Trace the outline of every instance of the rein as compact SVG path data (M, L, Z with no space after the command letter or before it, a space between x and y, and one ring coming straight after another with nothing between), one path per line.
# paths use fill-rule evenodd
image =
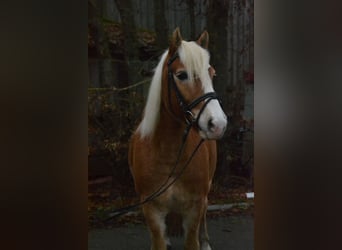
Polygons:
M189 104L186 104L185 100L178 88L175 82L173 77L173 73L171 69L171 64L179 57L176 53L172 58L170 58L167 64L168 68L168 85L169 91L168 95L170 107L171 111L172 109L171 100L170 96L171 86L175 92L178 102L184 113L185 117L185 121L187 125L182 138L182 142L177 154L177 158L175 163L170 172L169 176L159 188L150 195L143 200L135 204L117 209L112 212L104 221L107 221L111 219L124 214L143 205L148 202L153 200L158 197L162 194L172 185L179 179L204 141L202 138L197 145L188 159L174 178L170 181L180 161L181 156L183 152L186 141L192 126L195 126L199 128L198 123L200 116L209 102L214 99L218 99L216 92L210 92L203 95L197 98ZM204 101L204 103L199 112L197 117L192 113L192 109ZM173 115L177 120L182 122L174 113L172 110Z

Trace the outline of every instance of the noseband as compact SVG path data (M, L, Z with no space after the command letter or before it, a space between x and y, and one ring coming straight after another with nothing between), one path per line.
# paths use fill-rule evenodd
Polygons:
M218 96L217 96L216 92L208 92L192 101L190 104L187 104L184 98L176 84L174 79L173 74L171 67L172 63L180 56L176 53L174 56L169 59L167 64L168 68L168 93L169 105L172 113L175 114L172 110L171 97L171 89L175 90L176 97L181 108L184 114L186 123L189 127L194 126L195 126L200 129L198 122L202 113L208 104L211 100L215 99L219 100ZM204 101L204 103L199 112L197 117L192 113L192 109L196 107L198 105ZM179 119L176 115L173 116L175 116L178 121ZM221 103L220 100L219 103Z

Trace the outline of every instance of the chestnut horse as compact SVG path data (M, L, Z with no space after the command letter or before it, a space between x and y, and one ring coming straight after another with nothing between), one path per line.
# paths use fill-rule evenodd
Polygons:
M181 214L185 240L185 250L210 250L209 241L206 225L207 198L216 166L216 139L221 139L227 124L227 119L221 107L213 88L212 81L215 71L209 64L209 54L207 50L209 38L208 32L204 31L197 41L186 42L182 38L178 27L173 33L169 48L162 56L153 76L142 120L130 141L129 158L130 169L134 179L136 191L143 202L143 213L151 236L152 250L165 250L171 245L166 233L165 217L171 212ZM168 188L164 188L163 192L159 192L166 184L170 184ZM159 193L151 199L151 195ZM186 135L184 140L184 130Z

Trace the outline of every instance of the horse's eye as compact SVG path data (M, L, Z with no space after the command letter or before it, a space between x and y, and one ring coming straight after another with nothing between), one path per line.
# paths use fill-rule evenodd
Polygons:
M187 72L182 71L182 72L177 73L176 76L180 81L184 81L188 79L188 75Z

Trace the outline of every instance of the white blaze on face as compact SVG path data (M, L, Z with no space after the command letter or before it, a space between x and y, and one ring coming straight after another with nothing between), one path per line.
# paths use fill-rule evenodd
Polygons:
M200 128L200 134L202 138L209 139L220 139L223 135L226 129L227 123L227 118L220 105L218 99L211 99L206 106L201 114L199 119L198 124ZM207 79L201 79L206 81L210 81L210 84L205 84L204 91L206 93L215 91L212 86L210 76L209 78L205 77ZM198 111L197 114L198 116Z

